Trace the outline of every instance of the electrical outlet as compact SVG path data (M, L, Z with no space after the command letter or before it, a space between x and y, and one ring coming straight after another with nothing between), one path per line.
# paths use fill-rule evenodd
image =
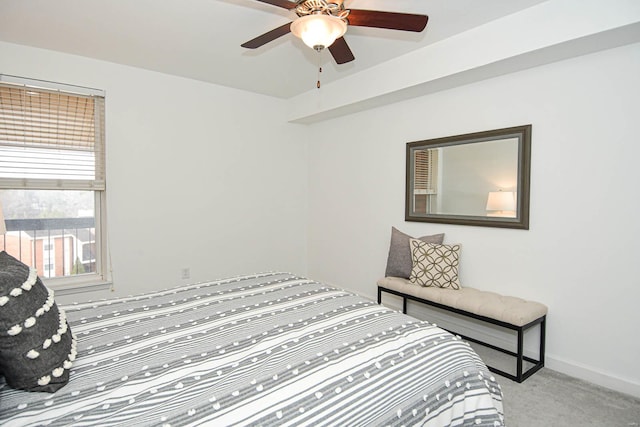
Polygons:
M190 268L186 267L188 268L182 268L181 271L181 278L184 279L189 279L190 277Z

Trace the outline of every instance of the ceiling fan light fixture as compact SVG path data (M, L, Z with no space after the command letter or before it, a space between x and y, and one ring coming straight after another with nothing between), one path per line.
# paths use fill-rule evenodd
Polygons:
M313 14L300 17L291 23L290 31L304 42L308 46L316 50L321 50L328 47L335 42L335 40L343 36L347 29L347 25L345 21L337 17L326 14Z

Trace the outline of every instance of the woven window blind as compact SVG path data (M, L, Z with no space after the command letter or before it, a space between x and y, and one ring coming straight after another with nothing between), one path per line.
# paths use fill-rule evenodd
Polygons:
M0 188L32 188L47 189L60 188L76 190L105 190L104 109L104 96L86 95L11 83L0 82Z

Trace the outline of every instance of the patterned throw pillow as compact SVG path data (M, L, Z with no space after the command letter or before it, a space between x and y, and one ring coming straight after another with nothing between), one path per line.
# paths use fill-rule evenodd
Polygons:
M391 239L386 269L385 273L385 277L399 277L408 279L411 273L412 263L411 250L409 246L409 241L412 237L400 231L394 227L392 227ZM439 244L443 243L444 233L420 237L418 239L425 242Z
M460 289L458 270L461 245L457 244L451 245L426 243L416 239L411 239L410 244L412 256L412 269L410 277L410 281L421 286L430 287L450 288L455 290Z
M65 385L69 379L69 370L76 356L76 343L66 319L65 313L57 307L52 292L40 280L35 270L2 251L0 255L0 375L4 376L8 385L14 388L31 391L54 392Z

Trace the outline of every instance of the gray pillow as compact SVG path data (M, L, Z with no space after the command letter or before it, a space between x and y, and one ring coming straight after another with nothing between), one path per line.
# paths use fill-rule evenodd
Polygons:
M399 277L409 279L412 269L412 259L410 245L410 241L413 237L406 234L392 226L391 240L385 275L385 277ZM444 233L417 238L425 243L439 244L443 244Z
M53 293L42 283L35 270L3 251L0 254L0 372L10 387L31 391L54 392L64 386L69 381L69 370L76 356L76 343L63 311L58 309L53 297Z

